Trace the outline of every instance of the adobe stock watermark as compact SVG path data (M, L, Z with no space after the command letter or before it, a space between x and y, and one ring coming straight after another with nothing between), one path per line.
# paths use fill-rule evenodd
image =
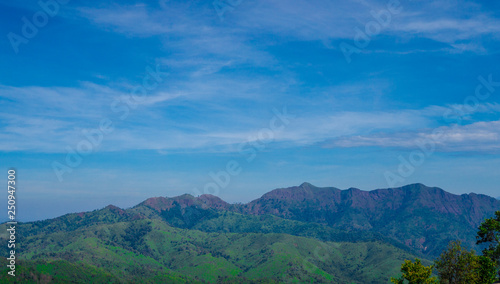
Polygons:
M364 31L357 27L354 28L355 34L353 38L353 45L346 42L340 43L339 47L348 63L352 63L352 58L351 58L354 53L358 54L362 52L363 49L367 48L370 43L372 38L380 34L383 29L388 27L392 20L393 15L397 15L401 12L403 8L398 0L389 0L386 6L386 9L383 9L377 12L371 11L370 13L373 19L365 24Z
M224 14L229 11L232 11L237 7L244 1L242 0L214 0L212 4L220 20L223 21L224 19Z
M15 53L18 54L20 45L29 43L29 40L34 38L38 33L40 29L46 26L49 22L50 18L53 18L60 12L61 6L66 4L71 0L49 0L45 1L41 0L37 2L37 3L40 8L41 9L34 13L29 20L25 15L21 19L22 23L23 23L19 33L10 32L6 35Z
M459 126L462 122L463 118L475 112L479 106L481 101L487 100L495 91L495 87L500 87L500 81L494 82L491 73L486 80L483 76L478 76L479 82L475 89L474 95L467 96L461 105L452 107L443 114L443 117L446 121L454 123L446 132L439 128L434 129L428 138L415 140L415 144L419 149L411 152L406 158L401 155L397 157L400 162L396 171L386 171L384 174L387 184L391 187L404 183L406 178L410 177L415 171L419 167L434 153L437 144L441 143L444 136L449 133L452 134Z
M66 154L64 161L52 161L52 168L60 183L62 182L64 175L73 171L73 169L81 165L84 157L89 155L95 151L101 144L105 136L113 132L115 129L113 125L114 121L106 117L101 119L97 127L93 129L84 129L81 133L84 137L73 147L68 146L65 148ZM157 64L155 70L150 66L145 67L146 73L142 80L142 84L132 89L129 95L123 95L119 98L115 99L110 105L110 110L119 115L118 119L122 121L126 119L130 114L131 110L135 110L138 106L146 100L148 93L157 88L165 80L161 77L168 77L168 73L159 71L159 65Z
M238 7L243 1L244 0L215 0L211 3L216 13L220 20L221 21L225 20L224 19L224 14L225 14L232 11ZM169 8L167 3L171 1L169 0L159 0L159 4L161 8L165 10Z
M276 133L284 130L285 128L295 116L288 114L286 106L280 111L274 108L273 111L274 115L269 122L269 126L261 129L254 135L249 137L246 141L238 145L238 153L243 156L245 164L253 162L259 152L264 150L268 144L275 140ZM226 188L230 183L233 177L238 176L243 170L241 163L234 159L232 159L226 163L225 168L217 172L209 172L210 181L205 184L202 188L203 192L196 188L192 189L196 197L203 194L219 195L220 191Z

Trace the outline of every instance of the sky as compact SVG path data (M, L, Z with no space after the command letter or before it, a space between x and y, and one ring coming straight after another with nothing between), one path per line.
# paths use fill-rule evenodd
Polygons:
M232 0L198 1L101 1L97 4L75 0L10 1L0 0L0 163L6 188L8 169L16 169L17 219L23 221L46 219L69 213L98 209L110 204L125 208L133 206L150 197L213 194L228 202L248 202L273 189L299 185L304 182L319 186L368 190L401 186L416 183L439 187L454 194L477 193L500 197L500 3L496 1L407 0L371 1ZM7 206L6 192L0 201Z

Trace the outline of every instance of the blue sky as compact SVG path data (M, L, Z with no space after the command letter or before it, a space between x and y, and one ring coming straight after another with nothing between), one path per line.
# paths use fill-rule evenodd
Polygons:
M473 192L500 197L500 55L500 4L495 1L274 1L105 1L92 5L85 1L41 1L47 5L1 1L0 82L0 159L6 181L8 168L15 167L18 173L18 219L23 220L45 219L66 213L97 209L110 204L128 208L152 196L212 193L229 202L247 202L274 188L293 186L306 181L318 186L355 187L366 190L399 186L419 182L458 194Z

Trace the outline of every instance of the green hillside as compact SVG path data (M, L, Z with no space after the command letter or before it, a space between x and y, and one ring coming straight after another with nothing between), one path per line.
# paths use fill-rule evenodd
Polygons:
M390 277L399 275L401 262L419 257L425 265L445 248L448 241L456 239L464 240L465 245L473 245L478 223L500 205L497 200L486 196L473 194L456 196L437 188L429 188L418 184L395 189L387 189L365 192L356 189L340 190L333 188L318 188L306 183L298 187L275 190L247 204L229 204L214 196L206 195L195 197L187 194L171 198L160 197L148 199L134 207L125 210L111 205L99 210L65 215L53 219L16 225L16 254L19 258L16 283L67 283L70 279L75 283L388 283ZM0 283L13 283L14 279L8 277L3 265ZM0 228L0 242L7 242L7 232L4 223Z
M81 214L69 214L53 220L23 224L17 229L20 234L18 254L24 261L18 265L19 275L29 283L38 279L51 279L56 283L68 278L78 279L79 283L110 283L114 281L152 283L174 283L193 282L226 283L246 281L250 283L294 282L299 283L387 283L389 277L398 274L400 262L416 257L407 251L379 240L370 240L365 236L356 242L341 240L343 235L326 230L322 233L319 225L309 225L272 216L246 216L229 212L214 212L210 219L194 222L190 229L169 226L166 221L158 218L139 219L134 211L127 212L115 207L108 207L102 210ZM304 236L309 229L312 237L293 236L282 232L295 230ZM320 241L316 236L328 233L323 239L339 237L337 241ZM7 238L4 232L0 237Z

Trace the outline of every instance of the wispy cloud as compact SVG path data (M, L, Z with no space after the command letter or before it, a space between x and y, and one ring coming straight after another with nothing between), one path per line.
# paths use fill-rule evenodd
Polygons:
M164 34L175 31L185 31L178 25L172 28L172 18L167 17L163 17L159 11L153 12L144 4L128 5L122 5L114 4L107 8L96 8L82 7L78 9L82 16L86 17L96 24L100 25L105 28L118 32L127 34L131 36L141 36L143 37L155 35Z
M430 106L416 110L406 109L388 110L385 97L393 82L380 80L357 82L350 84L330 84L326 87L310 88L311 97L295 94L302 83L296 73L280 65L270 49L285 42L300 41L323 41L353 38L354 27L361 27L373 18L372 13L386 8L386 3L365 1L350 2L300 1L292 4L281 1L246 1L221 23L211 5L170 1L163 7L157 3L140 3L133 5L105 4L99 7L77 7L79 14L101 29L137 38L156 37L162 41L167 52L157 60L168 67L173 78L140 103L142 109L134 114L131 119L119 124L111 139L113 147L103 146L103 150L136 149L196 149L234 144L247 140L252 131L258 130L265 121L270 109L284 103L297 110L297 119L285 132L278 134L275 141L296 145L307 145L336 139L331 145L337 146L375 144L384 145L382 132L393 133L402 145L422 129L441 126L438 121L449 106ZM110 82L107 86L86 82L75 88L51 87L18 87L0 86L0 98L15 111L1 114L5 139L2 149L36 149L40 151L62 151L64 145L81 139L81 129L94 127L100 118L116 115L109 108L112 101L128 95L129 84ZM402 2L403 12L395 16L390 26L382 32L400 39L410 37L426 38L449 45L448 52L486 51L484 46L472 40L485 35L492 36L498 32L498 20L477 4L467 6L473 13L461 10L457 13L448 12L443 7L458 9L445 0L431 3ZM37 145L28 142L42 132L53 135ZM324 106L333 106L329 113ZM22 120L15 114L23 113ZM262 37L256 42L255 35ZM423 48L419 52L430 51Z
M196 80L189 84L180 84L175 92L164 87L148 95L123 122L111 108L112 103L129 94L121 88L82 83L79 88L45 87L15 87L1 86L0 98L10 111L1 114L2 128L0 149L4 151L27 150L42 152L64 152L66 146L74 145L83 138L82 130L97 128L100 120L105 117L114 121L116 130L106 137L99 151L139 150L178 151L235 151L237 145L251 140L269 121L273 115L270 109L283 107L276 99L284 96L288 91L280 86L274 86L275 82L232 80L209 74L208 81ZM289 147L328 143L328 147L351 147L368 146L393 147L410 147L415 139L426 139L423 129L442 126L439 122L446 111L461 109L461 105L430 106L420 109L382 110L343 110L338 107L332 112L330 108L318 108L319 105L334 105L330 100L332 96L316 96L314 105L303 98L289 97L288 112L297 117L287 126L286 131L275 132L274 141L278 147ZM479 123L473 120L474 113L499 113L499 104L480 104L462 120L471 125L452 128L453 132L448 131L441 144L448 149L465 150L468 146L460 146L484 140L491 148L498 134L493 128L498 125L490 122ZM335 93L333 97L362 92L374 93L369 88L361 88L356 84L351 86L344 85L328 90ZM274 100L265 101L268 93L273 93ZM238 91L238 95L226 94L228 89ZM340 106L347 106L345 101Z
M256 179L262 181L262 190L306 180L323 180L325 185L334 185L340 181L348 187L360 182L371 189L378 179L380 187L387 183L380 173L394 166L395 158L386 152L402 153L415 148L417 140L433 140L437 151L455 153L451 155L435 155L425 164L426 172L414 176L416 182L452 181L462 191L471 186L498 190L499 175L490 169L498 168L500 109L497 84L500 70L496 64L500 28L498 6L494 1L443 0L431 1L400 0L402 11L391 16L390 23L370 38L370 44L348 65L338 45L344 42L355 45L355 34L376 20L373 15L387 8L388 1L294 0L246 0L219 19L211 1L106 1L91 4L73 0L52 19L36 38L20 45L20 53L2 53L0 71L0 148L2 164L18 166L24 177L32 176L27 194L54 189L57 195L69 197L63 190L94 197L92 190L99 189L100 196L136 196L133 190L139 184L160 196L165 184L185 193L204 184L207 172L221 170L227 159L241 159L238 146L248 141L258 142L258 132L268 127L276 109L286 108L293 117L283 130L274 132L274 137L253 165L244 166L246 172L231 183L232 194L254 192ZM96 129L103 118L112 120L115 131L104 136L81 167L55 187L56 178L50 165L52 161L65 162L67 146L73 148L86 138L82 130ZM23 15L30 19L41 8L35 2L11 1L4 5L3 32L23 35ZM132 107L126 101L135 89L157 63L163 81ZM493 92L485 101L474 94L478 76L493 78L494 83L485 83L480 95ZM481 103L470 110L456 103L474 103L474 97ZM110 106L118 100L120 109L130 109L129 115ZM432 135L434 130L443 132L439 139ZM45 204L35 197L32 204ZM171 183L175 179L186 182Z
M326 147L346 147L350 148L367 146L405 148L413 149L418 147L419 143L433 143L438 151L453 152L462 152L466 151L475 152L498 152L500 149L500 121L490 121L488 122L478 122L462 126L456 125L439 127L435 129L428 129L417 131L409 131L390 133L379 133L371 135L360 136L341 137L325 144Z
M211 73L225 66L237 63L250 63L258 65L273 63L273 58L266 52L256 47L248 41L252 39L247 34L235 26L218 24L215 11L210 10L214 7L209 5L209 12L206 7L199 9L191 8L196 3L186 3L170 1L167 6L143 4L138 4L130 6L121 6L115 5L102 8L91 8L85 7L79 8L81 15L91 21L99 27L133 37L147 37L156 36L162 39L165 45L175 55L168 59L170 64L185 67L193 66L193 64L202 64L196 72Z

